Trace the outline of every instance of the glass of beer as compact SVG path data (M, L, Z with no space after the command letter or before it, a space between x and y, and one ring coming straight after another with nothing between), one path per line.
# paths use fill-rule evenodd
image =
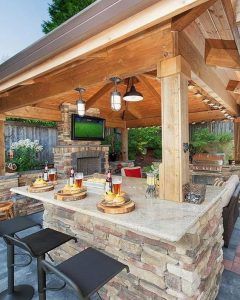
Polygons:
M53 182L57 180L56 175L57 171L56 173L56 169L52 168L53 169L49 169L48 173L48 177L49 181Z
M82 186L83 178L83 174L81 171L80 173L76 173L75 176L75 183L77 186L77 187L81 188Z
M120 195L121 191L122 177L120 176L114 176L112 180L113 192L115 194L116 194Z

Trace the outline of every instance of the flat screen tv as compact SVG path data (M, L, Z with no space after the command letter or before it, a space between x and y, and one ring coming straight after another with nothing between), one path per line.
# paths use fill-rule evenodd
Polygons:
M71 136L72 140L84 140L88 141L95 140L104 140L105 134L105 120L101 118L87 116L81 117L77 114L73 114L72 117L72 125Z

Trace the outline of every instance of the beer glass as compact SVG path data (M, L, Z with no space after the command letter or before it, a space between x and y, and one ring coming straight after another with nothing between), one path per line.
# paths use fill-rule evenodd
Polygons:
M57 180L56 175L56 169L52 168L53 169L49 169L48 173L48 177L49 181L53 182Z
M116 194L120 195L121 191L122 177L120 176L114 176L112 180L113 192L115 194Z
M81 171L80 173L76 173L75 176L75 183L79 189L80 188L82 187L83 176L83 174Z

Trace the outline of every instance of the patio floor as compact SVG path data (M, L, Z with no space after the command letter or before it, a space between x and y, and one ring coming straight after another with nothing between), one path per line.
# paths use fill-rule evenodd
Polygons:
M240 300L240 216L235 224L235 228L230 242L229 248L224 248L224 260L225 270L224 270L221 284L220 289L217 300ZM21 284L28 284L32 285L35 289L37 291L36 260L32 260L34 261L28 266L24 268L16 268L15 273L15 282ZM58 300L73 300L77 298L73 290L67 287L65 289L59 292L47 292L47 299ZM0 291L4 290L7 285L7 281L6 260L1 258L0 263ZM6 248L4 243L2 239L0 239L0 256L5 258L6 252ZM48 284L51 286L60 286L61 282L54 279L50 279ZM42 215L40 214L36 214L32 216L34 220L39 220ZM29 234L37 230L36 229L25 230L25 234ZM34 300L38 299L37 293L35 291ZM17 253L22 253L21 249L17 249ZM23 233L20 235L23 236Z

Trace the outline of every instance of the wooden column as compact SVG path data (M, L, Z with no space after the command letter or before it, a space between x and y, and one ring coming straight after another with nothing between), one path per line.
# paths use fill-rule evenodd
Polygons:
M183 188L189 181L189 151L184 151L184 145L188 147L189 139L188 102L188 80L191 76L191 71L187 62L180 55L163 61L158 65L158 77L161 78L161 103L162 125L162 150L163 158L162 163L160 166L160 198L180 202L184 201Z
M234 123L234 160L239 161L240 161L240 118L237 118Z
M121 147L122 155L122 160L126 162L128 161L128 129L126 127L121 129L121 139L122 143Z
M4 128L5 116L0 114L0 176L6 175L5 174L5 137Z

